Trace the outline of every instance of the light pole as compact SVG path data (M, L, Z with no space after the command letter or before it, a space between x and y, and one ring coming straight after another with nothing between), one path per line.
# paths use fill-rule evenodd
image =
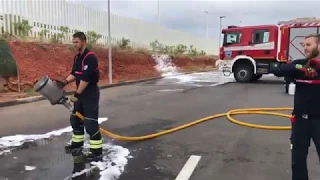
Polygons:
M208 25L208 18L209 12L208 11L204 11L205 14L206 12L206 35L207 41L209 38Z
M221 38L222 24L222 19L226 18L226 16L221 16L219 17L220 21L219 32L219 51L220 49L221 42Z
M159 26L160 24L160 0L158 0L157 3L157 20Z
M112 51L111 36L111 29L110 24L111 26L110 19L110 14L111 16L110 9L110 0L108 0L108 46L109 54L108 52L109 66L109 84L112 84Z

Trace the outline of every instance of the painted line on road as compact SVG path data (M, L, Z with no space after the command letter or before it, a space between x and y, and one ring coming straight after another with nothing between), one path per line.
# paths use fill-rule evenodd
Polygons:
M173 92L178 91L182 91L185 89L160 89L162 90L158 90L156 91L163 92Z
M178 175L175 180L189 180L189 179L196 167L201 158L201 156L191 155L190 157Z

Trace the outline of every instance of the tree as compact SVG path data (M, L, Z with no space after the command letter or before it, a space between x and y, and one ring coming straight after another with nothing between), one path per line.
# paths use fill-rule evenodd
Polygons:
M122 49L130 49L131 48L129 44L130 44L130 40L129 39L125 39L124 36L119 43L118 41L118 46Z
M62 32L57 34L59 40L65 40L65 39L69 32L69 27L65 26L62 26L58 29Z
M161 44L158 40L154 40L156 41L150 42L150 47L151 47L153 52L162 52L165 47L165 46Z
M69 27L66 26L62 26L58 29L65 35L67 35L69 32Z
M178 44L175 48L175 53L178 54L182 54L187 51L187 46L186 46L182 44Z
M28 36L29 32L32 28L33 27L29 25L29 21L27 20L22 20L21 22L13 23L15 30L19 32L17 33L22 36L23 37L24 37Z
M50 31L46 29L42 29L39 34L40 38L41 42L45 36L46 37L48 32Z
M200 55L206 55L206 52L203 50L201 50Z
M94 31L87 31L88 43L91 44L96 44L96 43L102 36L102 35L97 33Z

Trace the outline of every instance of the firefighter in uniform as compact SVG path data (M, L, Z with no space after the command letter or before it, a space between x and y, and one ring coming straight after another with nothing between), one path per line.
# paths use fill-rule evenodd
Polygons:
M103 144L98 122L99 105L100 93L98 85L99 77L98 61L96 56L86 48L86 35L82 32L78 32L73 35L73 43L75 47L79 53L75 56L74 61L73 67L70 75L66 79L62 81L56 80L56 83L62 88L71 82L76 81L77 88L74 94L70 99L70 101L74 102L74 108L73 113L70 118L70 122L73 129L72 139L72 143L66 146L65 149L67 153L73 152L75 150L81 150L83 146L85 137L84 127L86 131L90 136L90 153L86 155L86 158L90 160L101 158ZM75 112L79 112L84 115L85 118L84 121L80 120L77 116L74 115Z
M294 107L291 120L292 124L291 137L290 136L291 144L292 166L292 180L309 180L308 174L307 163L308 150L312 139L316 147L318 156L320 157L320 60L319 56L320 40L320 35L308 35L304 41L304 52L307 59L296 60L291 63L280 65L276 63L272 66L274 75L290 77L296 80L296 88L294 98Z

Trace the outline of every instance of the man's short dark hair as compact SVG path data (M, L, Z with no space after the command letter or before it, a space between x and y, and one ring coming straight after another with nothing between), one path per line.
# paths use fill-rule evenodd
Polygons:
M82 41L86 41L86 39L87 39L85 34L82 32L77 32L73 34L73 38L78 38Z
M310 38L315 38L318 44L319 42L320 44L320 34L310 34L309 36L308 34L305 38L305 39Z

